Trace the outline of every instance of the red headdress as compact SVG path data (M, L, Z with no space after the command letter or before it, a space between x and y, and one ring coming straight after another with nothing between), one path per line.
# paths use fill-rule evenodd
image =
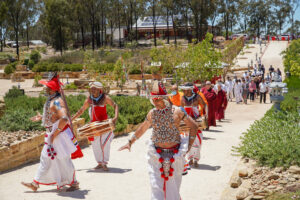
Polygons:
M59 77L55 72L54 74L50 74L48 80L40 80L39 83L46 86L52 90L57 91L61 90L60 89L60 86L63 85L58 79Z

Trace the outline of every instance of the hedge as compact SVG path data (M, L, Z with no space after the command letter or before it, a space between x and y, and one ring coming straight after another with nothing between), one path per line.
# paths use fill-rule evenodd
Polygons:
M44 61L45 62L41 62L35 65L32 69L33 72L41 72L58 71L70 71L74 72L78 71L82 71L83 67L83 65L81 64L73 64L55 63L51 63Z

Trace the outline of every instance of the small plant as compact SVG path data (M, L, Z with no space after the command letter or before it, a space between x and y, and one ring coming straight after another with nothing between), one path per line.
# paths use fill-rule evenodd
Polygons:
M4 98L6 99L11 98L17 98L24 95L23 91L19 89L15 86L13 86L12 89L11 89L6 93Z
M5 74L10 75L8 74L12 74L15 70L12 65L9 64L5 66L4 70Z
M65 89L70 90L75 90L79 88L73 83L75 82L71 83L67 85L66 85Z
M40 75L36 75L34 78L34 87L37 87L41 85L39 82L42 78L42 76Z
M32 70L35 64L36 63L32 60L29 60L28 65L29 69Z
M40 61L41 57L40 53L38 51L34 50L33 50L30 55L30 60L33 60L34 62L34 64L36 64Z

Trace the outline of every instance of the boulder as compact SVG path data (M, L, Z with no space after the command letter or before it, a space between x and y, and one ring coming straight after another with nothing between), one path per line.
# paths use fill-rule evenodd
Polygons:
M291 166L288 170L288 172L295 174L300 174L300 167L298 166Z
M236 198L238 200L243 200L244 199L249 195L248 190L244 189L245 188L241 188L237 191Z
M238 188L242 183L242 182L241 178L236 175L233 175L230 180L230 186L233 188Z
M268 180L277 180L279 177L279 175L277 174L271 174L268 176Z
M239 177L247 177L248 176L248 172L247 168L243 168L239 170Z

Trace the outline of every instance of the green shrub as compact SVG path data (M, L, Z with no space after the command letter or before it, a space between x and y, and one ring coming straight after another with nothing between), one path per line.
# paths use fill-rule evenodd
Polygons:
M43 61L34 66L32 70L34 72L39 72L56 71L71 71L73 72L78 71L82 71L83 67L83 65L81 64L73 64L55 63L50 63L46 61Z
M43 106L46 100L46 98L42 96L38 97L19 96L13 99L9 96L5 97L6 110L4 116L0 120L0 129L3 130L13 131L22 130L41 130L40 122L36 123L31 122L29 118L35 115L36 111L43 112ZM119 108L119 117L116 126L115 132L121 132L125 130L128 124L138 124L144 121L147 114L152 107L152 106L148 99L140 97L112 96L111 98L118 104ZM86 95L77 95L75 96L71 95L66 97L71 116L75 114L82 106L86 99ZM114 110L111 106L107 106L107 111L110 118L114 118ZM81 117L85 119L88 123L90 120L87 109ZM19 121L24 118L22 122Z
M34 62L34 64L36 64L40 61L41 57L40 53L38 51L34 50L33 50L30 55L30 60L33 60Z
M101 59L107 63L114 63L118 60L122 53L123 52L117 51L112 51L114 52L109 52Z
M141 69L139 65L135 64L131 66L130 66L129 70L129 74L141 74Z
M83 64L84 62L84 51L72 51L74 52L69 52L64 54L61 56L55 56L50 58L44 61L46 61L50 63L57 63L72 64L76 63L77 64Z
M28 65L29 69L32 70L35 64L36 63L32 60L29 60Z
M39 82L42 78L42 76L40 75L36 75L34 78L34 86L38 86L40 83Z
M0 60L5 60L10 59L14 57L14 54L5 52L0 52Z
M241 137L242 141L239 147L235 147L235 150L241 154L242 156L251 158L257 160L260 164L265 165L272 167L281 166L287 168L292 165L300 165L300 125L299 127L300 118L299 114L295 111L291 112L277 112L272 109L270 109L261 120L254 122L243 136Z
M15 70L11 64L9 64L5 66L4 70L5 74L12 74Z
M23 65L28 65L29 61L29 59L27 58L25 59L24 60Z
M65 87L65 89L71 89L76 90L78 87L73 83L69 83L71 84L67 84Z
M15 86L13 86L12 89L11 89L6 93L4 98L17 98L21 96L24 96L23 91L22 91Z

